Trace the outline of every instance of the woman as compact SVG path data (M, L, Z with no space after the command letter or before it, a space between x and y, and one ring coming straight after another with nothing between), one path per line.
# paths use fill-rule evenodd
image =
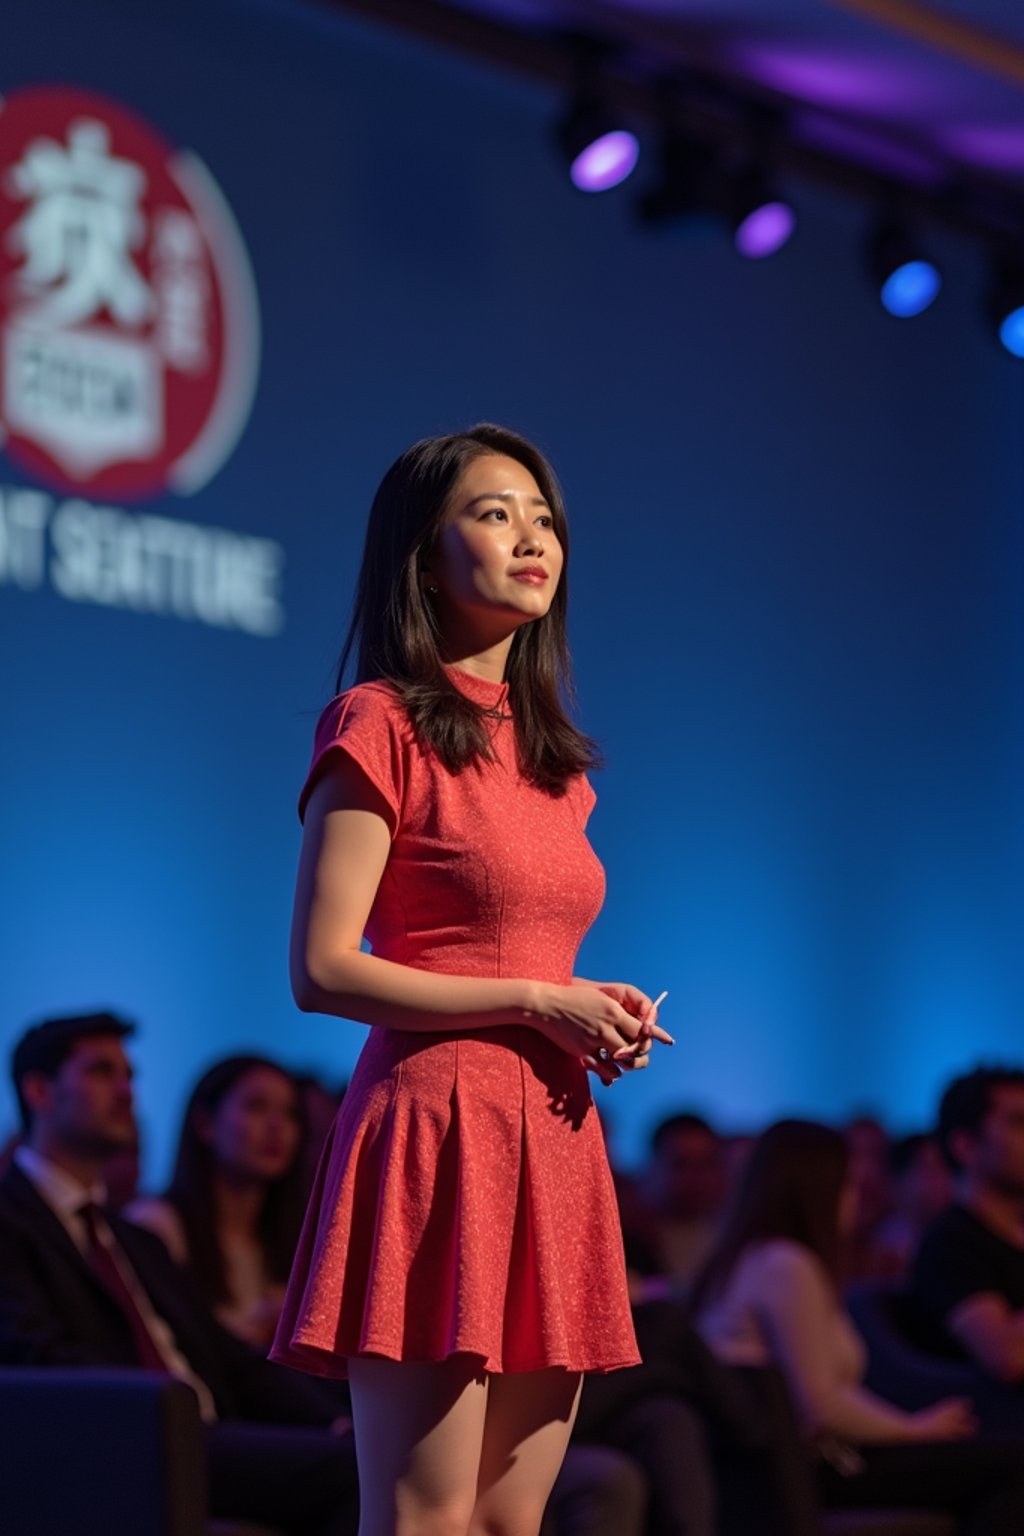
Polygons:
M136 1199L125 1212L130 1219L158 1233L177 1262L188 1268L223 1325L250 1344L265 1351L273 1336L302 1219L304 1114L296 1081L282 1067L265 1058L247 1055L223 1060L209 1069L194 1088L185 1111L173 1180L165 1196Z
M298 1006L373 1025L321 1161L272 1357L302 1369L349 1378L361 1477L361 1536L477 1532L534 1536L567 1443L583 1374L637 1363L614 1194L586 1070L608 1083L647 1064L653 1039L669 1042L648 996L635 986L573 978L574 953L603 901L604 875L583 831L595 797L584 775L596 752L565 715L559 693L570 689L566 629L567 524L555 475L536 447L503 428L486 425L413 445L388 471L373 504L352 622L338 675L356 648L358 683L329 704L318 724L310 773L299 801L305 824L293 926L292 979Z
M1024 1476L1020 1443L965 1442L976 1431L969 1402L951 1398L911 1413L878 1397L862 1385L867 1353L841 1303L838 1282L843 1234L856 1219L856 1190L849 1178L848 1149L841 1133L807 1121L785 1120L769 1128L754 1145L715 1248L695 1286L692 1303L698 1329L721 1360L738 1365L776 1365L785 1377L802 1430L816 1449L822 1496L827 1506L944 1508L957 1515L975 1536L1016 1536L1024 1529Z

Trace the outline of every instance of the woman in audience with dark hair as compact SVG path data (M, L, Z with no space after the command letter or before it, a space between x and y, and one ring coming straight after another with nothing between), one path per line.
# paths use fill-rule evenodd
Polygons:
M777 1366L786 1381L800 1426L815 1450L825 1506L914 1507L953 1511L973 1536L1019 1536L1024 1529L1024 1460L1021 1443L969 1440L976 1431L969 1402L952 1398L911 1413L883 1400L862 1385L867 1353L841 1301L838 1280L842 1234L855 1215L846 1144L840 1132L808 1122L787 1119L769 1128L755 1143L715 1246L694 1288L693 1307L698 1329L719 1358L736 1365Z
M305 1204L303 1161L305 1111L297 1083L281 1065L259 1056L244 1055L223 1060L209 1069L195 1086L185 1112L172 1183L164 1196L135 1200L123 1214L158 1234L178 1262L189 1270L224 1327L263 1351L273 1337Z
M935 1136L917 1132L893 1142L890 1148L889 1162L894 1194L892 1213L876 1232L874 1241L875 1261L874 1272L880 1277L907 1281L923 1234L931 1222L949 1206L952 1198L952 1176Z

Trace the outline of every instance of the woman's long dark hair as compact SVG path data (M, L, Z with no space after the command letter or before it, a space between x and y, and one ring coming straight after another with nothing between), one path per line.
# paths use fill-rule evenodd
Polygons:
M843 1135L834 1129L808 1121L787 1118L764 1131L750 1150L716 1245L697 1278L689 1301L694 1313L723 1290L743 1252L754 1243L784 1238L800 1244L815 1254L837 1286L839 1277L839 1205L847 1170L848 1155Z
M277 1062L255 1055L239 1055L217 1062L199 1079L188 1101L183 1120L174 1174L166 1196L179 1212L186 1232L190 1271L212 1306L231 1302L224 1254L219 1241L213 1191L216 1162L214 1152L199 1130L203 1117L213 1117L226 1096L245 1075L254 1070L269 1070L284 1078L295 1087L295 1105L301 1134L292 1165L284 1175L270 1183L257 1228L268 1276L275 1281L287 1281L299 1234L305 1203L302 1145L306 1135L305 1113L301 1095L290 1073Z
M563 793L570 778L599 764L597 746L571 723L562 701L574 702L567 632L568 531L562 495L553 468L534 445L511 430L485 422L458 434L424 439L405 451L386 473L372 504L352 617L338 666L337 687L340 692L350 658L356 657L356 681L385 680L401 694L417 735L453 773L492 753L479 706L460 692L443 672L442 639L435 614L424 590L423 578L458 481L475 458L502 454L520 462L533 476L550 509L553 527L565 555L562 575L547 615L520 627L513 637L506 671L521 770L530 781L553 794Z

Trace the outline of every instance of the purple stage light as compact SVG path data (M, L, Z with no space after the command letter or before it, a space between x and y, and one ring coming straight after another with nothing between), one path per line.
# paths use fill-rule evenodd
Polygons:
M603 134L590 143L574 158L570 170L571 181L580 191L599 192L615 187L628 178L635 167L639 156L639 143L637 137L627 130L614 130Z
M737 251L748 259L762 259L775 253L789 240L795 230L796 218L793 208L784 201L774 199L755 208L740 221L735 230L734 239Z

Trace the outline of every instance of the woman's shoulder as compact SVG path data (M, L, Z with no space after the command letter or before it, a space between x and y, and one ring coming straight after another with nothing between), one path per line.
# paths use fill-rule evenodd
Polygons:
M407 714L403 700L397 688L387 680L375 679L355 684L334 695L321 711L321 720L332 715L345 714L350 711L383 713L403 717Z
M392 836L397 826L410 776L419 772L415 736L400 693L389 683L379 679L360 683L335 696L323 710L317 722L310 765L298 801L298 817L303 821L309 798L327 763L343 751L356 762L386 803Z
M150 1231L162 1240L175 1262L182 1265L188 1263L188 1245L186 1232L180 1212L174 1203L164 1196L138 1196L122 1210L121 1215L127 1220Z
M384 734L391 737L401 737L411 733L411 723L402 697L394 685L382 680L373 680L356 684L331 698L321 711L315 728L315 750L344 735Z

